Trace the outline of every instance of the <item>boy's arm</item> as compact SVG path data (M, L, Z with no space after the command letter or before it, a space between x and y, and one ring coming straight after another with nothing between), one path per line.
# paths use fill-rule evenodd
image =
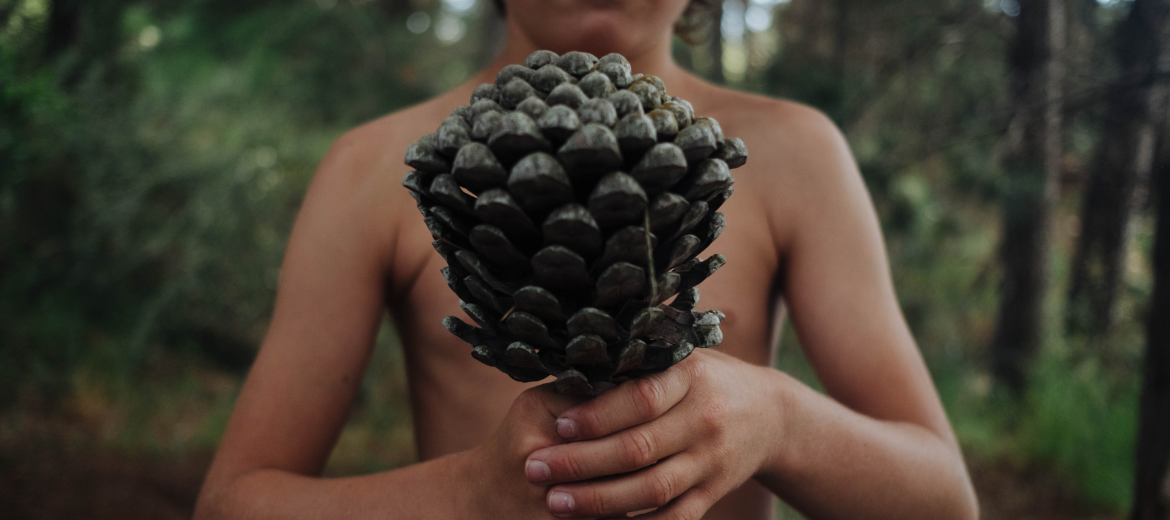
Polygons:
M218 463L237 455L223 450L201 493L194 516L195 520L222 519L275 520L314 519L469 519L522 518L537 520L552 520L552 516L542 504L546 489L533 486L524 480L524 458L530 452L562 441L555 433L553 424L557 414L581 400L556 394L551 385L543 385L525 391L515 401L500 430L485 443L473 449L391 471L358 477L324 478L281 467L273 467L247 462L230 466Z
M550 429L556 413L568 406L567 401L550 395L545 389L528 391L515 402L510 413L516 416L489 442L470 451L376 475L336 479L318 477L349 414L375 339L386 292L398 289L391 273L410 267L396 264L394 246L402 208L414 211L413 203L400 185L400 157L391 157L395 141L374 123L343 136L325 158L310 187L295 224L281 272L277 300L270 328L241 392L198 501L197 519L398 518L459 518L484 516L475 513L507 506L541 507L543 491L532 487L523 478L523 458L534 449L559 441ZM528 517L548 517L546 510Z
M357 130L340 138L323 160L309 188L293 228L281 270L274 313L265 338L239 396L202 491L197 512L215 518L235 516L235 511L224 511L233 496L263 481L265 492L255 495L256 503L286 503L281 496L304 496L302 487L313 486L310 476L320 473L347 417L364 372L383 309L384 275L393 265L392 252L398 211L389 204L379 204L394 182L389 170L375 173L380 165L363 144L367 131Z
M828 118L806 107L788 104L793 124L805 129L788 146L803 147L806 153L789 152L797 161L787 181L809 187L813 197L799 201L784 201L797 207L786 216L797 219L785 250L789 251L785 283L792 320L808 358L829 398L800 385L789 385L788 441L782 444L776 458L756 477L814 518L856 517L864 511L873 518L977 518L977 502L957 443L924 362L902 314L891 279L887 255L875 211L845 139Z
M844 140L829 120L807 108L787 104L769 121L785 121L784 142L770 148L749 143L756 161L784 166L773 178L775 202L769 209L777 234L777 249L787 252L784 284L794 323L806 353L830 397L823 396L775 369L750 365L717 352L700 351L665 373L625 384L598 398L561 414L561 426L579 442L545 448L529 456L548 465L549 477L543 483L567 483L550 488L549 507L573 503L572 517L616 513L648 507L667 506L647 518L698 518L717 500L752 476L812 518L976 518L978 507L960 453L928 373L897 305L876 215ZM578 483L584 479L639 470L631 475L600 483Z

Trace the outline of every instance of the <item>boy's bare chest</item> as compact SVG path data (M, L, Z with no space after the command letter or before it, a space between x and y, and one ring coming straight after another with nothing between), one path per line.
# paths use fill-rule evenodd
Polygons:
M413 215L403 225L399 239L399 258L414 258L411 266L400 266L413 275L409 288L391 306L406 355L409 382L414 406L416 438L421 458L429 458L475 446L496 427L516 395L529 386L514 382L505 375L474 360L470 354L471 347L445 330L440 321L450 315L463 317L457 296L449 289L439 271L446 264L430 247L431 237L420 216ZM727 264L701 285L697 310L718 309L728 315L723 325L724 340L718 349L753 363L764 364L770 361L771 317L776 298L777 258L772 231L763 207L749 183L736 182L737 192L722 209L728 219L725 231L700 257L718 253L727 257Z
M763 205L749 183L737 183L737 193L721 209L728 223L720 237L699 256L703 258L718 252L727 258L727 264L699 286L700 298L696 310L719 309L727 315L723 328L726 338L724 349L741 349L738 344L761 335L767 336L772 307L775 299L778 261L773 232ZM403 333L416 334L430 339L429 344L439 341L445 348L429 347L418 356L449 355L448 349L456 349L460 356L470 358L468 348L441 326L441 319L450 315L463 317L458 298L447 286L439 270L446 264L430 245L432 237L419 216L412 215L404 224L399 243L399 253L408 248L412 250L415 265L406 270L413 276L403 302L393 306L401 314L409 314L411 319L399 325Z
M459 307L459 299L447 285L439 270L446 264L431 245L432 236L403 188L386 201L402 208L390 283L392 295L389 303L404 348L419 452L424 459L472 447L496 428L516 395L529 386L517 383L496 369L482 365L471 356L471 347L441 326L442 318L454 315L468 320ZM726 265L699 286L700 298L696 310L719 309L728 316L722 326L724 340L718 349L757 364L769 363L772 350L770 343L779 262L774 230L769 221L767 176L773 175L776 166L749 159L748 164L733 171L736 192L721 208L728 222L722 234L699 257L720 253L728 259ZM724 127L728 135L752 135L730 123ZM408 141L390 147L405 150Z

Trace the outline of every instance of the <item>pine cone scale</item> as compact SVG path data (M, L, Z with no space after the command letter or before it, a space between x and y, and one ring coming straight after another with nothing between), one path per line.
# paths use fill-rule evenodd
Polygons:
M699 285L727 261L719 254L701 260L696 256L717 238L727 223L719 209L733 192L730 170L743 165L748 153L741 139L724 136L716 120L696 116L689 102L669 95L660 78L632 73L628 60L614 53L599 59L589 53L537 51L520 64L505 66L492 83L475 88L469 105L458 107L437 129L409 147L404 161L414 169L403 180L433 237L433 245L448 265L440 271L473 325L453 316L443 320L443 327L472 346L472 357L521 381L535 381L554 374L558 392L591 394L597 384L661 371L687 357L695 348L714 346L722 340L720 311L696 312Z

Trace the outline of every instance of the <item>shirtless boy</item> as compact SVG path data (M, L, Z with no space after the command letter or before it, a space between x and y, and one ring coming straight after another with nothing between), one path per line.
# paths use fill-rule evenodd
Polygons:
M832 123L811 108L713 86L683 71L670 58L671 31L688 0L506 0L507 45L493 65L454 91L354 129L335 142L312 182L289 241L271 327L244 387L199 500L196 519L598 518L657 508L646 519L771 519L776 495L811 518L975 519L978 508L959 448L922 359L898 307L875 212L846 143ZM701 307L726 312L722 346L697 352L664 373L628 382L590 401L555 395L548 386L522 385L471 358L468 346L439 325L443 316L460 314L457 298L444 284L429 234L402 183L404 150L468 100L475 85L493 81L496 71L538 49L624 54L637 72L660 76L672 94L691 101L697 113L716 118L727 134L743 138L752 156L736 173L736 194L723 208L729 225L709 251L725 254L729 264L702 285ZM376 475L326 479L318 476L348 415L369 357L382 311L388 307L398 325L405 351L420 463ZM786 306L808 357L827 393L819 394L770 365Z

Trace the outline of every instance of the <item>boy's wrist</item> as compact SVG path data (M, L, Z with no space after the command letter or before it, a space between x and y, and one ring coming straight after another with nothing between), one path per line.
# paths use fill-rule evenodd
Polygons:
M483 460L484 450L482 445L456 454L455 461L454 482L443 484L456 490L451 497L454 512L459 518L480 519L489 517L484 512L490 510L491 484L485 477L490 474L486 470L486 461Z
M773 413L761 414L767 420L766 431L774 432L764 444L766 454L755 476L764 477L790 473L797 465L796 461L804 446L803 429L799 427L807 400L802 398L804 387L799 381L778 370L765 368L769 373L766 379L765 391Z

